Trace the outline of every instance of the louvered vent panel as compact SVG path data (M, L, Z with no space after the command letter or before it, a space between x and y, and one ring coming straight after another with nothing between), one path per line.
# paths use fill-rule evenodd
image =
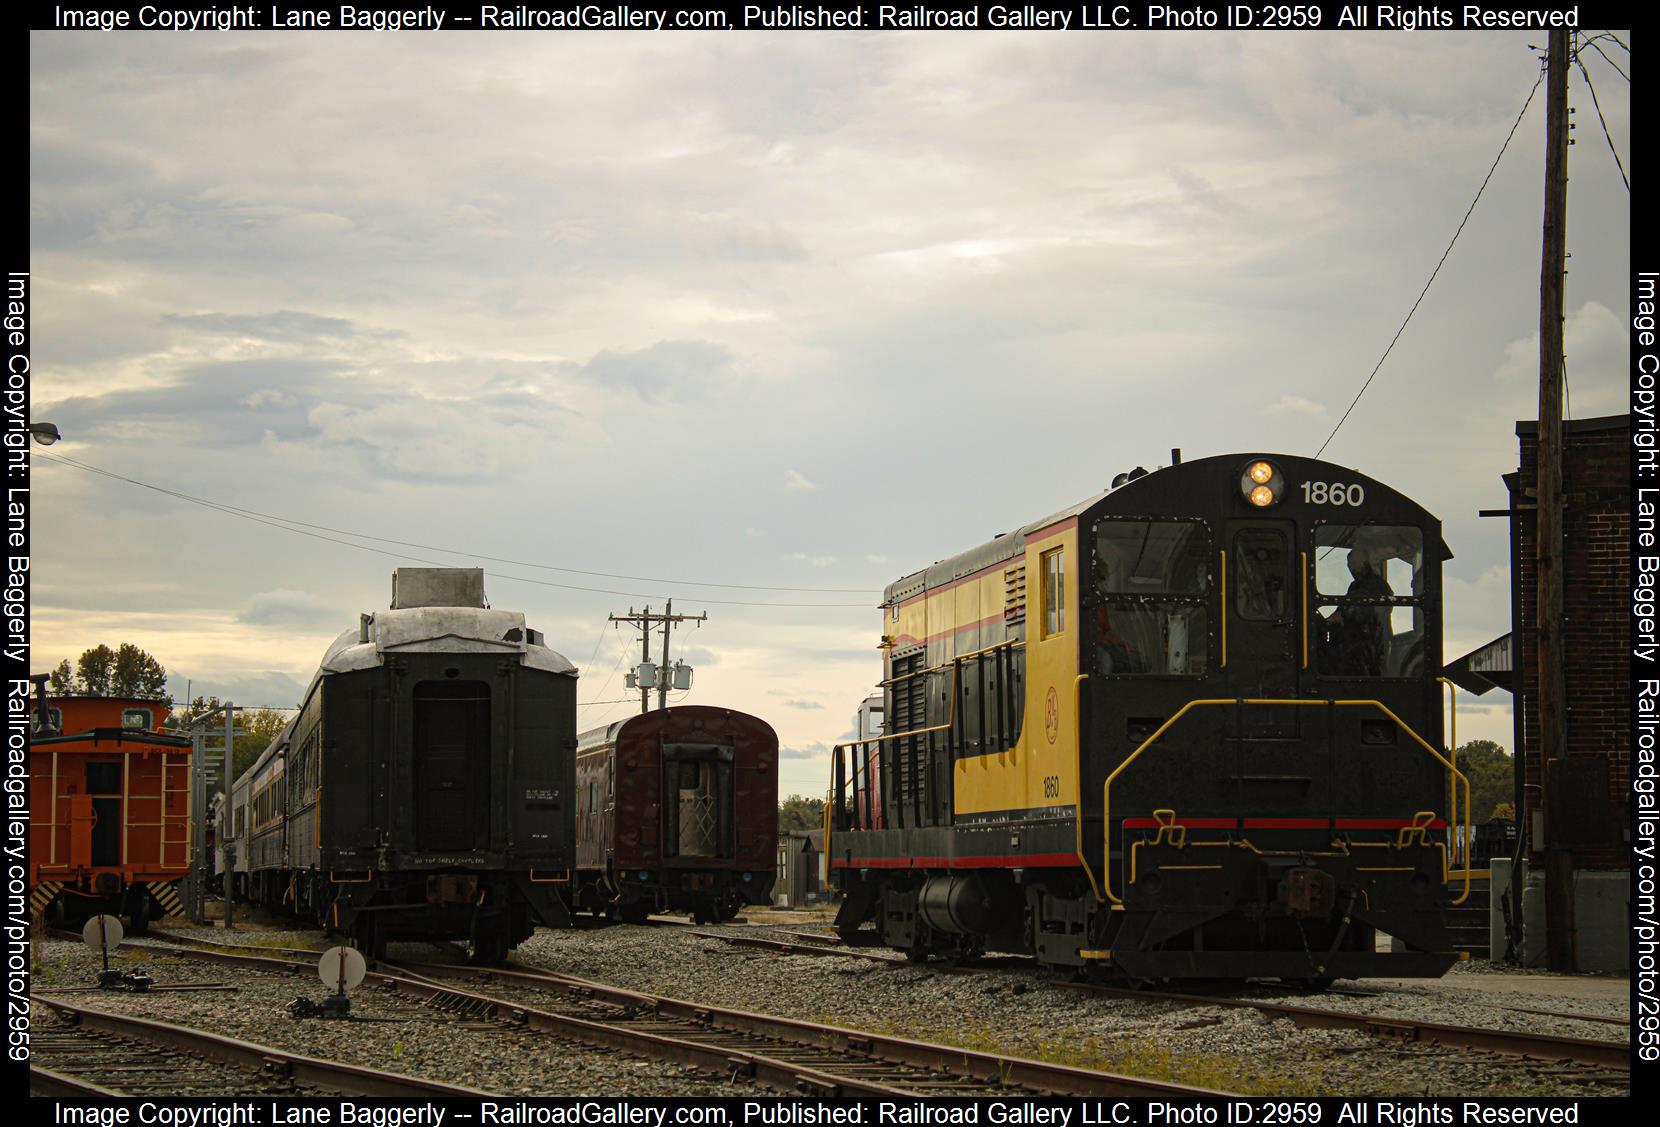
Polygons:
M1026 585L1025 564L1005 569L1005 621L1012 620L1024 617L1026 606Z

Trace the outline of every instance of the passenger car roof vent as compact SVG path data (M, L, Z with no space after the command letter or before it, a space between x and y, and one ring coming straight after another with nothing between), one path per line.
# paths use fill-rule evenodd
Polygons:
M394 570L391 609L396 610L432 607L459 607L487 609L484 591L484 571L479 568L399 568Z

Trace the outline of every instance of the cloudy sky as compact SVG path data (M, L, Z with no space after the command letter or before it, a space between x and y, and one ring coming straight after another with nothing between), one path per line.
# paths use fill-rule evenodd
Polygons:
M97 643L139 643L192 688L262 705L294 705L330 638L388 600L391 568L409 562L484 565L493 605L520 610L582 669L583 727L626 716L621 673L639 638L605 616L664 603L710 620L676 635L676 653L698 667L692 701L743 707L772 721L787 748L782 791L822 792L828 751L879 676L877 598L890 579L1093 493L1127 467L1247 450L1315 453L1381 356L1453 234L1540 73L1529 34L978 33L33 35L31 42L30 229L36 326L33 414L63 428L57 453L118 477L35 457L33 663L40 670ZM1516 466L1515 420L1535 417L1544 97L1542 87L1433 288L1326 456L1399 486L1443 517L1450 546L1446 651L1455 656L1509 629L1506 522L1475 516L1505 503L1499 475ZM1579 73L1575 73L1567 333L1572 418L1623 413L1630 202ZM1584 57L1620 158L1631 164L1629 84L1589 48ZM1459 733L1510 742L1509 706L1463 697ZM1598 43L1629 74L1629 54L1606 38Z

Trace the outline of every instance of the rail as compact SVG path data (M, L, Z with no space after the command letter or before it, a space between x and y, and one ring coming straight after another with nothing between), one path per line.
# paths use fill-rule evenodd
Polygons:
M1123 902L1113 891L1111 885L1111 838L1110 793L1115 780L1174 725L1195 708L1211 706L1291 706L1370 707L1380 711L1454 775L1453 792L1455 805L1458 778L1465 782L1465 811L1464 826L1467 837L1470 832L1470 784L1452 763L1379 700L1359 700L1214 698L1190 700L1149 736L1107 776L1103 783L1103 880L1107 900L1121 908ZM1471 892L1469 871L1465 868L1463 893L1451 905L1462 905L1468 898ZM1443 876L1445 881L1447 871L1444 865ZM1450 812L1456 817L1456 807Z

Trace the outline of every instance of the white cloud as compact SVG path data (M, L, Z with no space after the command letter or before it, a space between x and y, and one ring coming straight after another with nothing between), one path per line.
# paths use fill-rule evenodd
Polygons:
M1628 358L1629 330L1624 321L1605 305L1592 300L1567 313L1563 326L1568 398L1575 418L1588 418L1618 412L1624 406L1617 387ZM1493 378L1502 384L1518 385L1524 396L1531 392L1536 399L1539 376L1539 335L1536 331L1529 336L1508 342Z
M1263 409L1265 414L1274 415L1296 415L1318 417L1326 414L1327 410L1325 406L1302 397L1290 394L1284 394L1273 404Z
M804 746L779 746L779 756L781 760L822 760L828 762L831 749L830 745L820 741Z
M784 488L789 491L816 491L819 487L795 469L787 469L785 479Z
M279 588L254 595L238 618L240 622L259 625L301 624L315 625L341 621L347 616L337 604L307 592L283 588Z

